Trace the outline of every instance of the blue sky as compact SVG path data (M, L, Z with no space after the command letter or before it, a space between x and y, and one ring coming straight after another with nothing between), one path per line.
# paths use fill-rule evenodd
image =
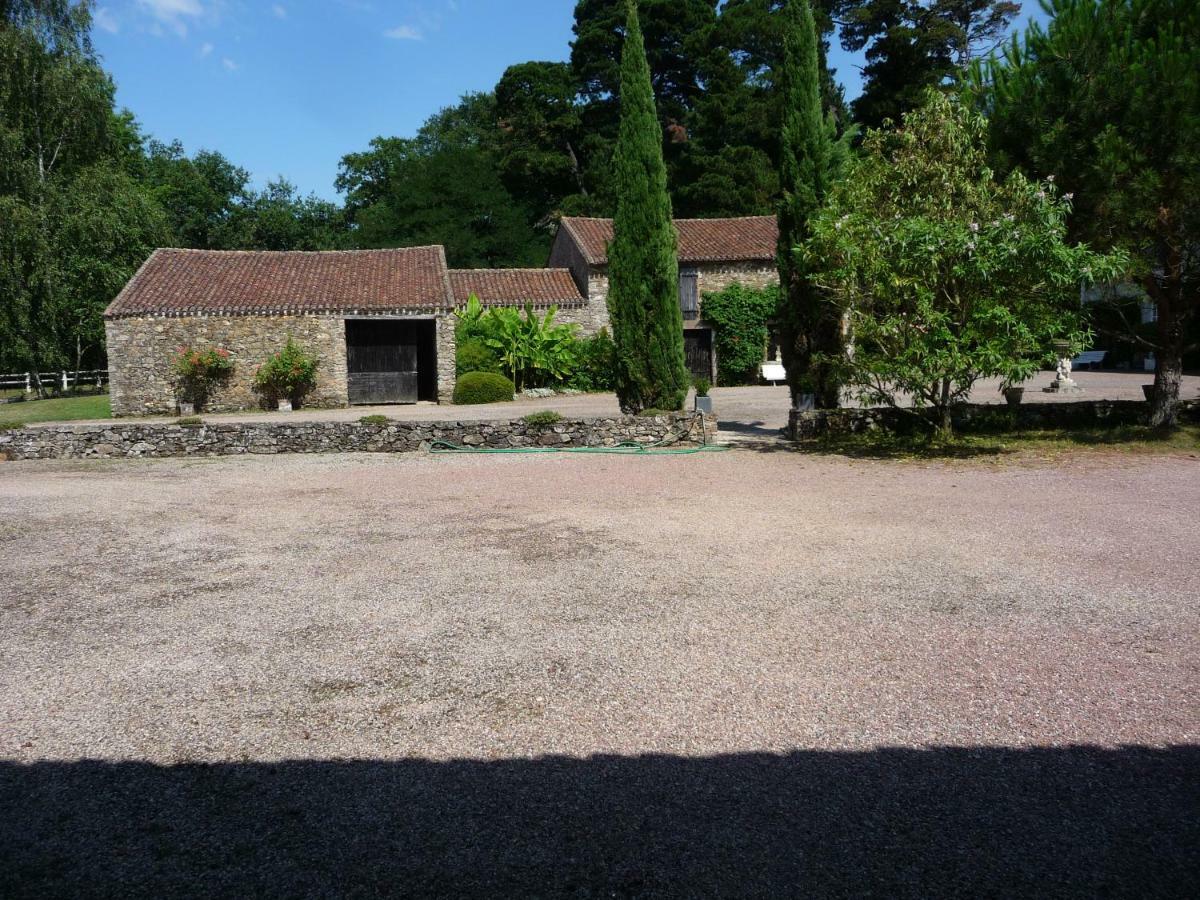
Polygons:
M252 173L256 186L283 174L302 189L332 199L338 162L344 154L363 149L377 135L411 135L435 110L455 102L465 91L491 89L509 64L529 60L564 60L569 56L574 0L229 0L97 0L94 41L117 85L117 103L132 110L148 133L162 140L181 139L189 153L201 148L216 149ZM835 46L831 59L851 98L859 92L856 62Z

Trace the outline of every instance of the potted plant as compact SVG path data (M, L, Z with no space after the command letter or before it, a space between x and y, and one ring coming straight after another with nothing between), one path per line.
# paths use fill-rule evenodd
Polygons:
M815 409L815 388L810 378L804 377L800 379L798 386L798 391L794 396L794 401L793 408L797 411L801 412L812 411Z
M234 365L230 352L221 348L198 349L187 345L178 347L171 364L178 397L180 416L192 416L201 408L216 384L228 378L233 371Z
M1022 401L1024 392L1024 387L1015 385L1007 380L1001 384L1000 390L1008 406L1013 407L1019 406Z
M713 414L713 408L712 399L709 393L711 385L708 379L702 377L694 379L695 399L695 411L709 415Z
M1152 382L1151 384L1143 384L1142 387L1145 399L1148 402L1153 402L1155 390L1155 386Z
M283 349L275 353L257 369L254 380L255 388L280 411L290 411L301 402L303 398L315 388L318 360L316 356L300 347L289 334Z

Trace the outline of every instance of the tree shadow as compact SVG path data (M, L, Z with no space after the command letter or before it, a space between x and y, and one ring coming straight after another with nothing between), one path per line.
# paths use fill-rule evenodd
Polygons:
M1194 897L1200 894L1200 746L1130 747L883 749L865 752L753 753L697 758L662 755L434 762L326 760L158 766L146 763L0 762L0 895L8 897L83 896L647 896L865 896Z

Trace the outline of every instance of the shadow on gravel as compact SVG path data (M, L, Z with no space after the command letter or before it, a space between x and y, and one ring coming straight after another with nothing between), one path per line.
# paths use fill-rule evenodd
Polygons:
M1194 897L1200 894L1200 746L1170 748L951 749L732 755L707 758L611 756L494 761L308 761L160 766L136 763L0 763L0 896L87 896L413 895L422 896L880 896Z

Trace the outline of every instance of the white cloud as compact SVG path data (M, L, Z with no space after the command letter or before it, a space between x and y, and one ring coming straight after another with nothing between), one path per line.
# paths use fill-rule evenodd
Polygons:
M272 7L272 11L275 17L281 19L286 19L288 15L287 9L281 4L274 4Z
M205 10L200 0L137 0L138 4L142 9L179 36L185 36L188 30L187 19L197 19L205 14ZM152 33L156 33L152 27Z
M221 61L222 66L229 72L236 72L240 67L238 63L228 57L224 57Z
M199 48L199 56L202 58L206 58L211 55L214 49L214 44L206 42Z
M418 41L423 40L423 36L420 30L412 26L406 25L402 25L397 27L389 29L384 32L384 36L391 39L400 40L407 40Z
M119 30L119 24L116 18L108 8L104 7L98 7L93 14L93 21L98 28L109 33L116 34Z

